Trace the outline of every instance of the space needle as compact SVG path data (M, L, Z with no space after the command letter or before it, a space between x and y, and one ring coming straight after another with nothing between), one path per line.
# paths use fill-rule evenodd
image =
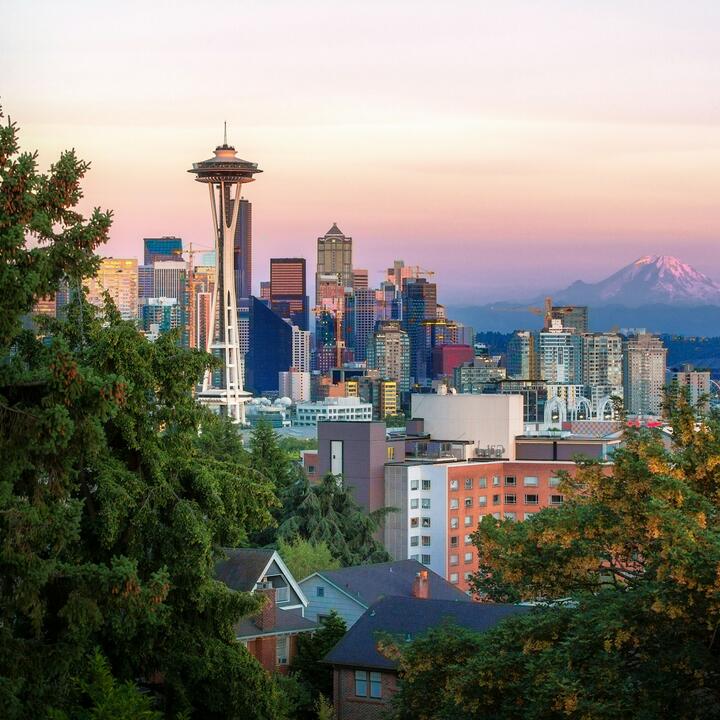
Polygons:
M227 130L225 124L224 143L216 148L212 158L194 164L188 172L195 174L196 181L208 184L215 239L216 269L216 281L212 299L207 351L220 358L222 364L220 371L206 371L201 390L197 395L199 401L231 419L234 423L245 424L245 413L244 404L252 396L243 388L244 360L239 351L238 317L234 275L233 245L239 214L242 184L254 181L253 175L260 172L257 165L237 157L235 148L227 144Z

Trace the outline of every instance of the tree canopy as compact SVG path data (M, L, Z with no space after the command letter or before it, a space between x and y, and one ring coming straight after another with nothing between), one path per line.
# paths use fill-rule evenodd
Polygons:
M480 556L480 571L474 581L475 590L488 601L542 601L532 613L510 619L483 635L436 630L407 648L398 647L402 687L397 699L396 717L401 718L628 718L720 718L720 431L717 416L700 425L683 395L672 392L667 404L673 439L656 431L629 431L624 447L616 452L610 472L595 463L582 464L575 478L564 477L560 489L566 497L562 507L544 510L525 523L484 519L473 537Z
M223 546L237 546L271 521L269 510L276 502L271 483L248 472L243 463L221 451L231 441L229 429L194 402L192 390L212 358L199 352L182 350L171 335L150 343L108 303L101 320L81 293L81 282L95 271L98 260L94 252L107 237L111 213L94 210L87 220L75 208L82 195L80 182L89 166L66 152L47 174L38 173L36 155L20 152L15 125L0 126L0 454L4 463L0 483L0 700L5 718L42 717L84 704L82 688L96 676L98 650L121 688L129 681L150 691L158 709L171 716L181 711L202 718L282 718L276 685L234 637L233 624L259 607L256 598L231 591L212 576ZM43 339L22 328L22 319L40 298L55 292L63 281L72 289L65 319L47 322Z

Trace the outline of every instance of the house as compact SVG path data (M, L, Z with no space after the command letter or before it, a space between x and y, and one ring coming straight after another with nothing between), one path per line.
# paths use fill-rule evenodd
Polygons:
M399 636L406 642L447 621L453 622L459 626L479 632L488 630L510 615L531 611L528 606L426 599L419 597L403 597L387 596L373 604L323 660L333 666L334 704L337 720L371 720L382 718L398 684L396 663L380 654L377 649L377 637L380 633Z
M299 633L315 631L317 624L304 616L309 601L277 552L271 549L235 548L225 548L227 557L216 565L215 576L234 591L262 593L268 598L258 615L252 618L243 618L235 627L236 636L267 671L286 672L296 650L296 639Z
M305 578L299 583L308 600L306 617L317 622L334 610L340 615L350 628L373 603L386 596L412 597L417 590L416 581L419 573L425 572L428 580L427 592L432 599L466 602L470 602L470 598L439 575L427 569L416 560L402 560L398 561L342 568L337 570L318 571Z

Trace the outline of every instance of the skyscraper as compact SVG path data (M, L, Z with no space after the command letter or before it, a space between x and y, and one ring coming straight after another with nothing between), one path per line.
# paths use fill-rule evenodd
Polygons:
M156 261L153 266L153 297L175 298L180 306L184 305L186 301L185 295L187 284L187 266L185 262L174 260Z
M583 347L582 356L582 382L585 387L585 395L591 402L593 408L598 409L600 402L607 397L614 397L623 398L623 367L622 338L616 333L587 333L582 336Z
M252 207L250 202L241 197L239 204L237 224L234 235L233 248L233 266L234 270L236 299L251 297L252 289Z
M375 331L369 339L367 347L367 357L368 369L376 370L380 378L388 378L397 381L399 392L407 392L410 388L410 342L407 333L402 329L399 321L383 321L377 323Z
M144 260L143 265L148 266L152 265L155 261L178 260L182 260L182 239L174 236L165 236L160 238L144 238Z
M234 262L234 240L237 234L240 217L242 184L253 181L253 175L260 172L256 164L237 158L235 149L228 145L226 136L224 143L215 149L213 158L194 164L189 172L195 173L197 181L207 184L209 190L212 219L215 230L216 278L213 303L214 315L210 324L213 336L210 346L212 351L220 356L222 363L221 371L217 373L207 372L198 396L201 401L227 415L235 422L245 424L244 404L250 395L243 388L243 359L240 353L238 326L238 314Z
M680 388L688 393L688 400L699 414L706 414L709 409L709 402L711 374L709 370L697 370L690 364L684 364L680 370L672 373L672 380L677 383Z
M643 415L660 416L662 412L663 394L665 383L666 362L667 350L658 337L644 332L627 338L623 345L623 372L624 406L627 413L635 415Z
M581 384L582 372L582 337L565 330L559 320L552 320L552 326L539 334L538 359L540 378L549 384Z
M290 319L293 324L304 330L309 330L308 302L306 282L306 258L271 258L270 263L270 299L272 309L282 317Z
M402 297L403 313L402 317L403 329L407 332L410 345L410 374L411 380L417 383L425 382L428 378L428 369L430 349L426 339L426 326L424 321L437 319L437 288L435 283L428 282L426 278L409 278L404 281Z
M278 372L288 371L292 365L292 326L277 315L259 299L253 296L249 300L250 304L249 327L250 335L248 352L245 359L248 387L257 394L278 390Z
M104 303L104 292L107 291L110 295L118 309L122 318L128 320L136 319L138 315L138 263L137 259L104 258L101 262L97 275L87 280L88 292L88 301L97 306L102 307Z
M292 325L292 367L301 372L310 372L310 331L302 329L295 325Z
M551 315L552 319L561 320L563 327L570 331L574 331L577 334L583 334L588 332L588 306L552 306Z
M316 305L320 305L319 276L332 274L336 276L338 285L343 288L352 287L353 283L352 256L352 238L344 235L334 222L325 235L317 238L316 294Z
M368 341L374 330L377 314L376 291L368 288L358 289L348 298L347 325L349 330L348 334L351 346L354 350L354 356L356 361L362 362L366 360L366 349Z
M362 289L368 289L369 285L369 274L367 269L362 269L354 268L353 271L352 286L354 291Z

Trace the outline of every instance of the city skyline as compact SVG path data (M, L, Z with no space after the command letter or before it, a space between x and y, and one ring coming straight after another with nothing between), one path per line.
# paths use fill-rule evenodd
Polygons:
M265 170L262 186L254 190L255 295L271 257L313 256L315 238L335 220L356 242L355 265L369 268L372 285L394 257L412 258L435 270L447 303L486 301L512 296L518 283L531 292L556 289L578 279L593 281L644 254L675 254L712 277L720 277L720 258L712 251L720 226L720 112L709 90L720 78L717 30L720 8L711 3L656 2L650 7L550 2L538 6L455 3L442 7L399 3L382 11L362 4L317 4L307 13L289 3L237 7L222 3L211 20L191 4L179 3L175 12L133 3L127 13L81 3L30 2L9 8L0 57L7 78L1 102L46 167L63 148L72 146L93 165L85 184L84 206L111 206L116 217L104 255L140 257L143 237L177 234L199 246L211 244L212 234L202 201L184 175L185 165L221 141L223 120L240 157L257 158ZM241 91L222 101L223 81L204 71L212 61L239 62L243 69ZM234 43L216 47L217 27L233 27ZM79 62L83 52L93 53L94 63ZM521 260L532 249L533 263Z

